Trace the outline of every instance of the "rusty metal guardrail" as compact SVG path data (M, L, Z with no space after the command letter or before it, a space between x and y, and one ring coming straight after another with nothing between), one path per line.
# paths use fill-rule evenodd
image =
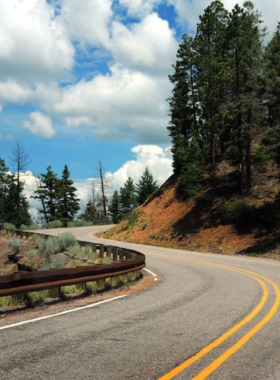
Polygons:
M108 264L97 264L89 266L85 266L72 268L56 269L42 271L26 272L18 272L8 275L0 275L0 297L3 296L13 295L48 289L64 286L95 281L124 274L131 272L137 271L145 267L145 255L133 250L124 249L119 247L102 245L89 242L77 241L81 246L91 246L94 252L99 252L99 257L111 257L114 263ZM23 231L12 231L18 236L27 238L35 233ZM51 235L41 235L39 236L50 237Z

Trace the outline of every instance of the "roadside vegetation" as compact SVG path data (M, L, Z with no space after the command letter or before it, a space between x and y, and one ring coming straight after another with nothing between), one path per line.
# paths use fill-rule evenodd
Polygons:
M29 270L49 270L57 268L72 268L78 266L83 266L103 263L108 264L112 262L112 257L107 257L101 258L90 246L80 247L75 237L70 233L64 233L56 236L52 236L46 239L38 234L34 234L28 239L20 239L10 232L3 229L1 233L2 248L6 246L7 253L3 255L0 264L0 274L12 274L20 265ZM30 307L40 306L54 298L68 299L79 296L86 296L130 285L139 279L140 274L138 271L124 275L88 283L62 287L60 293L54 294L53 290L47 290L29 293L26 295L18 296L0 297L0 308L9 307L19 305L26 305ZM14 256L7 261L7 254Z

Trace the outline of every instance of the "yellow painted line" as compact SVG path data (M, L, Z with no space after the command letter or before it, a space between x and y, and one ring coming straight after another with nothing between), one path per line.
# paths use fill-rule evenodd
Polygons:
M269 279L259 274L234 267L191 259L162 254L152 253L148 254L170 258L177 260L186 261L225 269L237 272L252 278L258 282L262 287L263 291L263 295L261 300L254 310L240 322L217 339L199 352L157 380L170 380L172 379L208 353L213 349L218 346L229 337L254 318L261 310L267 301L268 293L265 283L255 276L257 276L269 282L274 288L276 295L276 299L273 306L268 314L252 329L228 350L196 376L193 380L202 380L206 378L228 359L231 356L243 346L254 335L267 323L270 321L277 311L280 303L280 292L277 286Z
M168 380L172 379L190 366L195 362L200 359L212 350L218 346L228 338L242 327L253 319L261 310L265 304L267 300L268 293L266 285L260 280L252 275L247 276L251 277L261 284L263 291L263 295L260 302L252 312L241 321L225 333L218 338L213 342L204 348L196 354L163 376L158 379L161 380Z
M279 307L280 303L280 292L278 287L271 281L268 278L267 281L271 283L276 293L276 299L271 309L267 315L252 329L246 334L242 338L223 354L196 376L192 380L203 380L205 379L220 366L231 356L236 352L243 346L266 324L267 324L276 313Z

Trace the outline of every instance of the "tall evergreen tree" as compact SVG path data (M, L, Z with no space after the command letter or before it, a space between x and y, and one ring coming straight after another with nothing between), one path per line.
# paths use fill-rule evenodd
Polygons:
M76 214L80 208L79 204L79 200L76 195L77 189L73 186L73 182L70 178L70 173L67 165L65 165L62 174L62 176L58 183L58 194L57 211L59 216L59 220L63 221L64 226L67 226L67 223L73 220Z
M251 150L252 130L260 125L260 120L263 115L263 110L261 106L259 94L260 92L262 68L262 38L264 33L260 28L261 21L259 12L255 11L253 3L247 0L242 8L237 4L229 15L229 21L227 31L227 57L228 79L229 77L228 87L230 94L227 105L231 115L231 147L236 153L236 161L239 173L239 193L243 194L245 186L248 191L251 187Z
M185 34L182 38L182 42L179 46L177 54L177 60L175 65L173 65L174 70L174 74L169 76L170 82L174 85L171 97L167 99L169 103L170 111L170 122L167 128L172 139L173 167L175 173L179 173L184 165L183 157L185 151L188 147L193 134L198 135L198 130L197 126L199 118L199 111L197 91L195 76L196 76L195 57L193 46L193 38Z
M197 31L194 40L196 75L196 82L201 115L200 116L201 122L199 134L195 137L198 143L201 138L200 147L204 146L205 152L209 154L209 162L214 165L216 160L217 149L221 149L223 154L223 119L221 116L221 111L224 102L225 88L225 65L224 61L225 57L225 37L228 18L228 13L221 2L217 0L211 3L199 18L200 21L197 26Z
M126 215L130 212L136 207L137 203L136 187L135 186L132 178L130 176L125 183L123 187L120 188L120 208L122 216Z
M157 183L154 179L152 174L149 170L148 167L146 167L138 183L136 184L137 202L139 205L143 204L148 197L158 188Z
M7 215L7 209L10 190L11 187L13 182L13 176L8 173L8 168L5 164L4 160L0 158L0 222L2 223L6 221L7 217L9 217L9 215Z
M271 40L268 44L265 50L264 60L265 70L264 74L266 81L266 97L268 112L268 123L270 127L274 127L280 123L280 64L280 21L277 26L277 29L273 36Z
M120 200L119 196L118 191L114 191L113 195L109 203L109 208L108 206L110 216L113 222L113 223L117 224L121 219L120 206Z
M53 171L51 166L47 166L47 172L40 174L39 178L39 182L37 190L35 190L35 196L32 197L40 200L42 207L38 212L43 215L46 223L59 219L58 210L59 186L59 180L57 176Z

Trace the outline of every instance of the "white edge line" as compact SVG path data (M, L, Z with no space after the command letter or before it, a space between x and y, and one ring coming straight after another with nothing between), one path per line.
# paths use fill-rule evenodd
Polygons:
M19 326L26 324L35 322L63 315L70 313L75 312L89 308L96 307L94 306L98 306L101 304L109 302L122 298L126 297L128 295L122 295L124 296L120 296L105 300L101 301L88 305L69 310L64 311L59 313L54 314L33 319L25 321L20 322L13 324L1 327L0 326L0 330L2 330Z
M146 268L142 268L154 277L157 278L157 275L153 272L150 270Z

